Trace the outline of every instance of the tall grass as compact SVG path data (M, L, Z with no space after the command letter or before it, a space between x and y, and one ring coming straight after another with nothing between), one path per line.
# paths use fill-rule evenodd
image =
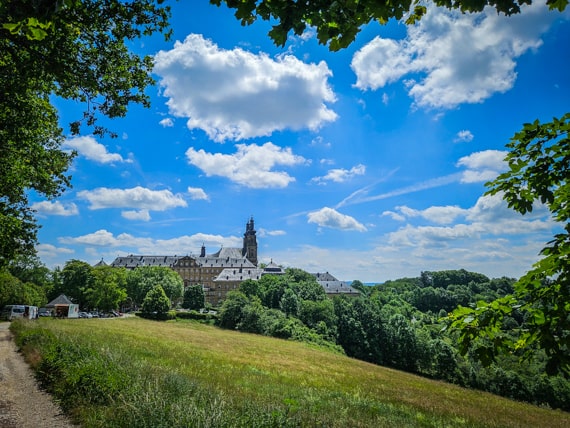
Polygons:
M36 323L14 323L18 343L48 389L56 395L67 412L85 427L335 427L570 427L570 414L537 407L376 366L299 343L228 331L192 322L173 322L161 323L135 318L110 320L40 320Z

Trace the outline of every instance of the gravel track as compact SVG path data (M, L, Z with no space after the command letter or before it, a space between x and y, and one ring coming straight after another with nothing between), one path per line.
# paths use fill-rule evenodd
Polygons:
M23 357L18 351L13 341L8 322L0 322L0 427L5 428L69 428L76 427L63 415L61 410L50 395L40 389L31 369L25 362Z

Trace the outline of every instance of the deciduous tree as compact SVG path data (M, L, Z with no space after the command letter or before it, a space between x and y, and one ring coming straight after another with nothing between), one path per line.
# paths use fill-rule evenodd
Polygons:
M127 279L127 292L129 297L131 297L136 305L141 305L147 293L156 285L160 285L168 297L174 302L178 301L182 297L183 291L183 281L179 274L167 267L155 266L142 266L128 272Z
M300 36L308 26L316 29L318 41L322 44L329 44L329 48L334 51L347 47L353 42L361 27L372 21L384 24L393 18L400 20L406 16L406 24L413 24L423 16L427 9L424 2L416 0L397 0L393 1L373 0L345 1L311 0L302 1L280 0L210 0L210 3L217 5L224 3L229 7L235 9L235 17L244 25L249 25L255 22L258 18L275 23L268 35L276 45L284 47L290 32ZM531 4L532 0L433 0L434 4L467 12L478 12L488 5L494 7L499 12L509 15L520 12L520 5ZM569 0L547 0L547 4L553 9L564 10Z
M90 282L93 269L91 265L83 261L73 259L67 262L61 272L61 281L54 288L52 297L56 297L60 294L64 294L82 307L86 302L84 292Z
M263 318L265 310L258 297L254 296L250 300L248 304L243 307L240 322L237 324L236 328L241 331L260 334L264 331Z
M7 304L20 304L38 306L42 306L46 304L47 300L45 292L42 287L30 282L23 282L8 271L4 269L0 269L0 308Z
M21 255L10 262L8 266L8 270L19 279L24 282L30 282L44 288L46 292L50 290L53 285L52 273L50 271L41 261L37 256L33 256Z
M327 328L333 337L336 332L337 316L336 318L333 302L329 299L316 301L308 300L302 300L299 309L299 318L306 325L311 328L315 328L319 322L324 322Z
M144 317L162 320L166 319L170 306L170 301L160 285L156 285L147 293L143 301L141 311Z
M291 316L296 317L298 313L299 309L299 300L296 294L290 289L286 289L282 297L279 305L282 312L284 312L287 316Z
M538 202L547 206L555 221L559 223L561 229L541 252L542 258L521 278L514 285L514 293L490 303L478 302L476 309L460 308L450 317L452 327L461 331L459 343L464 354L472 345L485 364L492 362L499 351L522 352L523 356L529 357L536 346L545 350L548 359L547 370L551 375L560 371L570 376L570 174L570 113L547 123L536 122L525 124L522 131L515 134L507 146L510 150L506 158L510 169L488 185L490 194L502 194L510 207L522 214L530 213ZM515 342L503 332L502 325L507 316L511 315L516 309L526 314L525 329Z
M202 285L189 285L184 292L182 307L186 309L194 310L198 310L204 307L205 301L205 296L204 291Z
M235 329L243 319L243 309L250 303L247 297L244 293L237 291L229 291L220 309L217 322L220 327L231 329Z
M69 132L79 134L83 126L90 128L95 135L105 135L106 129L99 125L98 117L114 118L124 116L131 102L148 106L149 100L144 88L153 83L151 75L152 59L134 54L127 48L132 40L158 32L168 35L169 8L160 0L68 0L56 1L18 0L0 2L0 85L3 91L0 100L0 265L5 264L17 254L34 254L38 226L26 195L30 189L49 199L58 197L70 184L71 178L66 172L74 155L60 150L65 134L58 124L59 118L52 101L56 96L82 103L86 110L70 124Z
M109 266L98 266L92 269L88 284L84 291L85 303L91 308L96 308L103 311L110 311L118 308L119 304L125 300L127 296L126 289L126 277L127 273L124 268L117 268Z

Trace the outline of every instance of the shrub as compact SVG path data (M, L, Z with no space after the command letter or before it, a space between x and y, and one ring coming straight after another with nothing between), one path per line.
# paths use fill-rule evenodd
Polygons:
M137 316L145 319L158 320L164 321L169 320L174 320L177 318L177 314L175 310L169 310L167 313L162 316L157 318L157 315L152 313L135 312L135 316Z
M227 295L220 309L217 322L220 327L228 329L235 329L243 319L243 308L249 304L249 300L246 295L241 292L235 291L230 291Z
M148 291L143 301L142 308L142 316L145 318L161 320L165 320L168 319L168 312L170 308L170 302L163 289L159 284Z
M176 312L176 318L181 319L189 319L201 321L210 321L218 319L216 314L207 313L203 313L195 311L190 311L188 312Z

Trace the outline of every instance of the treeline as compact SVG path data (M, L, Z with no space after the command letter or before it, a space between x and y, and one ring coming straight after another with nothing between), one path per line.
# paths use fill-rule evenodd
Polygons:
M177 273L166 267L142 267L132 270L104 265L92 266L84 261L76 260L69 260L62 269L57 268L52 271L45 267L37 257L23 257L9 263L7 267L0 270L0 306L8 304L27 304L41 307L63 293L83 310L92 310L109 311L124 307L141 310L148 294L147 304L149 312L156 312L156 308L166 311L181 302L183 297L183 281Z
M282 338L316 343L358 359L489 392L519 400L570 411L570 382L561 376L546 376L544 354L538 348L533 359L521 363L516 355L501 358L485 368L473 358L473 351L461 356L455 345L457 341L456 333L447 331L444 317L459 305L468 306L482 300L488 302L512 292L515 280L511 278L491 279L481 274L460 270L421 273L420 277L400 279L369 287L356 280L352 285L362 292L359 298L339 296L329 299L312 275L297 269L287 269L287 274L282 276L264 276L258 281L244 281L238 291L230 292L219 310L217 324L221 327ZM502 334L511 335L514 341L519 331L525 328L524 315L516 312L506 322L507 329Z
M257 281L247 280L235 291L229 293L215 316L215 324L223 328L312 343L358 359L494 393L511 398L570 411L570 384L566 378L545 375L545 354L537 349L530 360L521 362L517 355L501 357L488 367L483 367L474 357L482 348L473 349L462 356L457 348L458 333L446 330L445 316L459 306L469 307L480 301L489 302L513 292L513 278L491 279L481 274L460 270L422 272L419 277L398 279L371 287L354 280L352 285L362 293L359 298L336 296L330 299L312 275L299 269L289 268L284 276L266 275ZM173 316L169 311L172 307L199 309L206 306L202 286L189 287L183 293L183 282L178 274L166 267L143 267L132 270L107 266L93 266L78 260L71 260L61 269L49 270L36 258L23 258L10 263L6 269L0 270L0 305L19 303L42 306L63 292L83 309L113 310L122 306L136 310L148 318L166 319ZM522 313L515 311L505 320L503 334L515 341L519 332L524 331L526 320ZM192 313L183 313L193 318Z

